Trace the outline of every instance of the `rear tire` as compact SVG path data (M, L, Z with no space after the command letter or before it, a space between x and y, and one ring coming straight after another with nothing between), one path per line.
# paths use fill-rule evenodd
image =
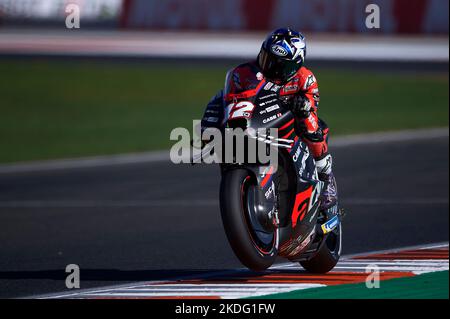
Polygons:
M238 168L223 172L220 190L220 199L221 215L225 231L229 242L235 254L238 258L245 266L254 271L262 271L270 267L276 259L278 251L277 248L278 237L278 232L275 230L271 244L267 245L258 244L258 239L250 225L249 218L245 215L249 213L246 194L249 186L256 185L256 179L245 169Z
M318 273L322 274L331 271L335 267L339 260L341 251L342 243L342 228L341 223L334 231L330 233L317 254L309 260L300 262L302 267L309 272L314 273Z

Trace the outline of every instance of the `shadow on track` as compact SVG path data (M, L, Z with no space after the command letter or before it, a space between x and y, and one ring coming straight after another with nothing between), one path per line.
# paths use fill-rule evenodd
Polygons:
M231 270L214 270L176 269L154 270L129 270L107 269L86 269L80 268L80 276L81 280L104 281L123 281L127 282L132 281L144 281L159 280L175 278L197 276L202 277L213 272L226 272ZM59 269L55 270L25 271L0 271L0 279L16 280L31 279L65 280L68 275L64 270Z
M140 282L159 280L203 279L216 281L235 279L244 279L249 277L256 278L262 276L282 274L285 275L293 274L300 275L307 275L308 273L302 269L295 270L281 269L271 269L261 272L255 272L244 269L238 269L234 270L228 269L216 269L212 270L192 269L176 269L136 270L101 269L81 269L80 274L81 280L89 281ZM25 271L0 271L0 279L16 280L31 279L65 280L69 274L60 269L55 270Z

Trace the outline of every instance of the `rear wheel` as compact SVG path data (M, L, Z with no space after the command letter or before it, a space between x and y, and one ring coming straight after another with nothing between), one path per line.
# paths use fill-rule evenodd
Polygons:
M312 258L306 261L301 261L300 263L303 268L309 272L314 273L326 273L330 271L335 267L339 260L341 252L342 244L342 225L340 224L336 229L329 233L325 241L317 254Z
M256 179L245 169L238 168L223 172L220 193L220 202L222 219L226 234L230 244L234 252L240 261L248 268L255 271L261 271L266 269L272 265L277 255L278 249L278 231L275 230L271 232L264 229L256 217L255 206L255 193L257 189Z

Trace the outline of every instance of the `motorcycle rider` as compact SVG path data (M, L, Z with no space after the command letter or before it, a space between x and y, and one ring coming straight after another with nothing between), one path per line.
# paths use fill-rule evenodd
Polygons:
M225 90L221 90L207 105L201 124L203 130L208 127L222 128L223 124L225 106L231 102L227 95L235 95L242 92L255 89L261 81L271 82L280 87L280 97L284 103L295 115L297 124L300 129L302 139L308 146L315 160L320 180L325 183L325 189L322 195L322 208L326 209L335 205L337 201L337 192L336 181L332 169L332 157L328 150L328 128L324 121L318 118L317 112L320 98L317 80L312 72L304 66L306 54L306 44L305 37L300 33L289 28L282 28L274 31L265 39L256 60L242 64L228 72L226 80Z

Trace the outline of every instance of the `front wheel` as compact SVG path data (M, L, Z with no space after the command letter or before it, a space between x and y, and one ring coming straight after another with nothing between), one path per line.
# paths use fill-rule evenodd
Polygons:
M263 228L256 218L256 210L255 193L257 190L256 180L250 172L241 168L227 170L223 173L220 190L220 200L221 214L224 227L228 240L234 252L240 261L248 268L255 271L263 271L272 265L278 253L278 230L269 232Z
M312 258L306 261L301 261L300 263L303 268L309 272L314 273L326 273L330 271L335 267L339 260L341 252L342 246L342 224L338 224L340 225L333 231L329 233L325 241L316 255Z

